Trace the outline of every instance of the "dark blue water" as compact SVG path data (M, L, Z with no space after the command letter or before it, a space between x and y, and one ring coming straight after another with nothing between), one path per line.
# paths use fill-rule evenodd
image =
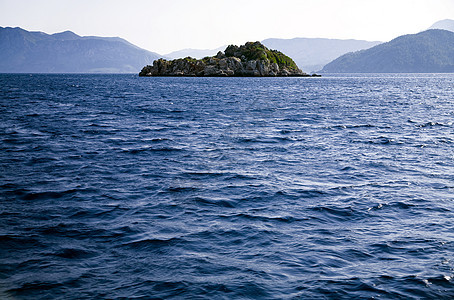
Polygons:
M134 75L0 75L0 298L5 299L253 299L429 299L451 299L454 294L454 75L411 75L374 75L313 78L140 78Z

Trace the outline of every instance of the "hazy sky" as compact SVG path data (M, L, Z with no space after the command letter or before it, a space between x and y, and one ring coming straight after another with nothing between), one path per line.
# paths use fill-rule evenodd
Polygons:
M263 0L127 0L0 0L0 26L22 27L27 30L53 33L70 30L80 35L119 36L145 49L163 54L185 48L213 49L226 44L237 44L269 38L317 37L387 41L402 34L420 32L440 19L454 19L454 0L275 0L271 1Z

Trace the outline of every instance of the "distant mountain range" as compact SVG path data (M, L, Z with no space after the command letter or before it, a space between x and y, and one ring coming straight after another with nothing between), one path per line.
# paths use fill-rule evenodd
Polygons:
M92 37L82 37L70 31L63 32L50 35L42 32L30 32L20 28L0 27L0 72L7 73L25 72L33 73L138 73L143 66L151 63L161 55L140 48L120 38Z
M430 27L428 28L431 29L441 29L450 31L454 32L454 20L446 19L444 20L442 20L435 23Z
M216 55L219 51L223 51L222 52L226 49L227 45L214 49L184 49L172 52L164 55L165 58L174 59L190 57L198 59L201 59L208 56L212 56Z
M398 37L389 42L375 46L369 49L343 55L325 66L321 71L325 73L423 73L454 72L454 32L436 29L432 29L416 34L411 34Z
M323 66L340 56L349 52L361 50L370 48L381 43L382 42L375 41L353 40L330 39L322 38L296 38L292 39L267 39L261 42L270 49L276 49L291 57L303 71L311 73L321 70Z

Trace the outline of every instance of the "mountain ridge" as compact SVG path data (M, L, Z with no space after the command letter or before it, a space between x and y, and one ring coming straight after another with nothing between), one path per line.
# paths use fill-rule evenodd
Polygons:
M7 73L136 73L143 65L161 57L159 54L142 49L124 39L117 37L80 36L69 30L53 34L49 34L39 31L28 31L19 27L0 27L0 72Z
M350 39L339 39L317 38L300 38L286 39L271 38L263 40L262 43L268 47L276 49L279 49L294 59L297 64L303 71L311 73L318 71L325 65L340 56L349 52L361 50L370 48L381 43L380 41L370 41Z
M435 22L432 26L431 26L427 29L441 29L450 31L454 32L454 20L449 19L446 19Z
M223 46L213 49L201 49L187 48L175 51L165 54L163 56L171 59L175 59L187 57L189 56L197 59L201 59L207 56L213 56L217 54L217 52L222 51L227 47L227 45L223 45Z
M346 54L338 58L326 65L321 71L323 73L435 73L454 72L454 33L446 30L435 29L431 29L415 34L409 34L397 37L389 42L378 45L368 49Z

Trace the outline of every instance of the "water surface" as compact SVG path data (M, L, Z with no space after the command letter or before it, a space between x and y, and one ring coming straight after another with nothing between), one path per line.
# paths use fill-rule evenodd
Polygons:
M454 159L454 74L348 75L314 78L140 78L135 75L4 75L0 77L0 297L8 299L182 298L189 299L323 299L388 298L409 299L434 298L449 299L454 297Z

